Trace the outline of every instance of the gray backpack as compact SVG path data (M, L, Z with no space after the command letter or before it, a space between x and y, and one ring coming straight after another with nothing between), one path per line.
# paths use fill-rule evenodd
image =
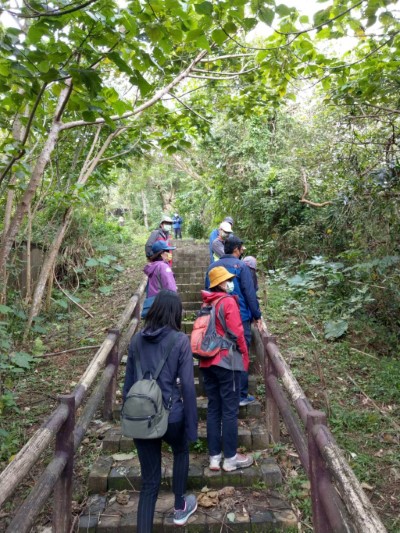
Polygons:
M177 337L177 333L171 333L169 342L162 356L154 375L150 375L149 379L144 378L141 366L137 343L137 337L134 341L133 346L134 358L137 380L128 392L121 414L122 424L122 433L125 437L145 439L153 439L162 437L167 432L169 414L172 398L170 398L168 407L164 406L163 401L162 392L157 382L157 379L167 359L172 351L173 346Z

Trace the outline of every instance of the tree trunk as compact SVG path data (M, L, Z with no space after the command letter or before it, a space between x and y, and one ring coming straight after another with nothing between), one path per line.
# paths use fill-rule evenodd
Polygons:
M56 111L50 131L41 153L38 158L29 183L10 223L9 229L5 233L3 241L0 248L0 274L4 273L7 261L14 242L24 217L29 207L39 185L44 172L58 139L62 124L60 121L61 116L70 95L71 84L67 84L60 94ZM0 279L0 284L4 284L4 279Z
M41 307L42 299L49 276L52 274L55 262L56 261L59 249L62 243L72 217L73 211L72 207L69 207L64 214L63 221L57 232L57 233L47 253L41 269L39 278L36 284L32 300L32 304L29 313L28 321L24 333L24 340L26 340L34 318L39 314Z
M29 303L31 296L31 278L32 280L31 271L31 249L32 227L32 215L31 208L29 205L28 212L28 220L27 233L26 256L26 284L25 303Z
M26 340L34 318L39 314L42 304L42 300L46 286L49 277L52 273L57 256L73 214L73 207L71 206L65 211L62 224L59 228L50 248L47 253L40 272L39 278L36 285L26 327L24 333L24 340ZM85 172L81 172L79 177L77 183L84 185L96 167L100 159L112 141L114 139L123 132L127 128L122 128L111 133L91 161L89 159L98 140L98 131L95 135L87 157L84 163Z
M1 242L1 247L4 244L6 235L10 226L11 216L15 193L13 189L9 189L7 193L7 197L5 209L4 221L4 225ZM0 297L0 303L6 304L7 288L8 275L6 265L5 263L1 270L0 277L1 292ZM16 180L15 175L11 178L10 184L14 185Z
M144 221L144 225L147 231L149 229L148 218L147 204L146 199L145 193L142 189L141 193L142 201L143 217Z

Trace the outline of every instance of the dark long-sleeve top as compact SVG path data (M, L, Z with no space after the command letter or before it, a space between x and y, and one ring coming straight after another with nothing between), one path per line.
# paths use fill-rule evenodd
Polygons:
M152 231L145 245L145 251L146 255L148 258L152 256L153 255L152 250L152 245L157 241L162 240L160 241L164 241L169 245L170 245L169 238L169 232L165 232L161 227L158 228Z
M157 380L162 392L164 405L167 406L171 397L172 404L169 416L169 423L178 422L184 419L187 439L191 441L197 441L197 410L193 368L193 358L188 337L183 333L179 332L173 348ZM154 374L162 355L168 344L170 336L174 331L166 326L157 330L144 329L135 335L130 342L123 393L124 402L131 387L137 380L133 349L133 339L137 336L141 367L145 377L147 372ZM179 377L179 384L176 382Z
M233 278L234 288L233 294L238 296L241 317L244 322L253 319L257 320L261 317L261 313L252 277L248 266L242 261L231 254L227 254L222 256L219 260L212 263L208 269L205 281L205 289L209 290L209 281L208 272L213 268L219 266L223 266L231 273L235 275L235 278Z

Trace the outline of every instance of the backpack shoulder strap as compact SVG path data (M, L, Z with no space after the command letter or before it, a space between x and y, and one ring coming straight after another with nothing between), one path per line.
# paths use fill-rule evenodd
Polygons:
M221 323L225 334L226 334L227 330L227 328L225 318L223 311L222 312L220 307L218 314L218 317ZM215 307L217 303L225 298L229 297L232 295L227 295L229 294L222 296L215 301ZM216 307L215 310L216 312Z
M170 336L169 342L165 350L157 368L153 376L154 381L155 379L156 381L167 359L172 351L176 339L177 339L178 335L176 332L172 332Z
M138 381L143 379L143 372L141 366L139 353L138 348L138 340L136 335L133 340L132 349L133 349L134 359L136 371L137 379Z

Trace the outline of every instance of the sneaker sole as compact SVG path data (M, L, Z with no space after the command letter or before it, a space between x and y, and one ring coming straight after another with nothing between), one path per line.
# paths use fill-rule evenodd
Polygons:
M223 466L224 467L222 467L225 472L231 472L233 471L242 469L251 467L254 463L254 460L251 464L243 465L238 465L235 467L230 468L228 469Z
M182 526L186 524L190 517L191 516L196 512L197 508L197 501L195 508L184 518L186 519L177 520L173 519L174 525Z
M222 469L219 467L209 467L209 470L214 471L219 471Z

